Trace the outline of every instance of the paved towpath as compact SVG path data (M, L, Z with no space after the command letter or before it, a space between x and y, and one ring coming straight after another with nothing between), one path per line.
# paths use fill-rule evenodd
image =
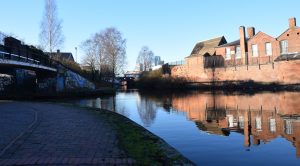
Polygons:
M1 101L0 106L0 165L130 165L134 163L134 160L128 157L117 145L117 139L115 131L95 112L82 109L47 103L13 102L5 102Z

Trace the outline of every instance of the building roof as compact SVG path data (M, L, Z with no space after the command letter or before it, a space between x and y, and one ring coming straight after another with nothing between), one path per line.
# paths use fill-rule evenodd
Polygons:
M74 58L71 52L61 52L57 51L59 52L54 52L50 54L50 53L46 53L49 54L51 55L49 56L53 57L57 57L61 60L65 60L72 61L74 62Z
M188 57L195 56L202 56L207 54L212 55L216 54L215 53L215 47L218 47L220 45L227 43L227 42L224 36L220 36L222 37L219 37L212 39L200 42L196 44L190 56Z
M240 39L238 39L232 42L221 45L216 48L218 48L222 47L235 46L239 46L240 44ZM246 43L249 39L250 38L246 38Z
M283 54L277 57L274 61L280 61L295 60L300 60L300 53L291 53L287 54Z
M275 40L277 40L275 38L261 31L259 31L259 32L254 35L254 36L249 39L250 40L255 38L260 35L267 36ZM250 42L250 41L249 40L249 42Z
M240 39L239 39L237 40L236 40L232 42L228 43L218 46L218 48L221 47L236 46L240 45Z

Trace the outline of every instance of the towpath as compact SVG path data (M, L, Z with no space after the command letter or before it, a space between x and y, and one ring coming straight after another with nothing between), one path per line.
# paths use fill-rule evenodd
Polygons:
M126 155L123 150L118 147L118 142L115 131L94 111L88 111L83 109L47 103L16 102L0 101L0 165L129 165L134 164L135 161Z

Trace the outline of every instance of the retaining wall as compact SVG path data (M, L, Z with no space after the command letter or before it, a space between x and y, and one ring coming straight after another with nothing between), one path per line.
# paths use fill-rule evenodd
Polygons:
M175 77L184 77L191 81L200 82L225 81L246 81L251 80L255 82L271 83L290 84L300 83L300 60L294 60L292 61L286 61L276 62L268 64L262 65L241 66L222 68L214 68L205 69L199 64L187 64L180 66L175 66L172 70L171 75Z

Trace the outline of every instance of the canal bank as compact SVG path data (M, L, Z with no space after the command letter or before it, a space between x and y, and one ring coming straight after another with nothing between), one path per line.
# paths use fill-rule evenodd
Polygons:
M115 95L116 91L114 88L106 87L104 88L100 88L93 90L81 90L62 92L46 92L48 93L35 92L25 93L18 91L11 93L1 92L0 95L0 100L46 100L53 99L58 100L74 98L92 97L96 97L108 95Z
M4 101L0 103L1 123L5 127L1 128L1 142L0 165L45 165L49 164L60 165L97 165L101 164L116 165L178 165L193 165L193 164L162 140L145 129L128 119L115 113L101 109L83 108L67 105L48 103L14 102Z

